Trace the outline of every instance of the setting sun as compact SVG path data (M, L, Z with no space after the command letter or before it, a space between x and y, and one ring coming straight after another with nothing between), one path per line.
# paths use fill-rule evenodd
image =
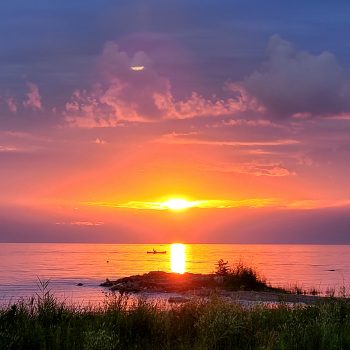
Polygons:
M162 205L164 208L165 209L175 210L175 211L187 209L192 207L196 204L193 202L191 202L184 199L178 198L173 198L175 199L170 199L162 203Z

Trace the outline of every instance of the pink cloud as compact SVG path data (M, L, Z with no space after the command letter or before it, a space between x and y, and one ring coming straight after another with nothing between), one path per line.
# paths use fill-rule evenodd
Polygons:
M243 91L237 89L235 90L236 96L226 99L207 99L195 92L194 91L189 99L176 101L173 96L170 90L162 94L153 94L154 101L159 110L163 112L163 118L168 119L186 119L209 116L216 117L234 115L239 112L250 110L258 110L258 106L254 104L251 100L247 99Z
M99 145L103 145L107 143L106 141L98 137L98 139L97 137L94 141L94 143Z
M7 97L6 99L5 97L5 102L7 106L10 111L10 112L15 113L17 112L18 108L16 100L15 101L14 97Z
M70 126L83 127L107 127L116 126L124 121L135 122L151 122L170 119L185 119L209 116L217 117L234 115L239 112L252 110L262 112L262 107L239 86L232 84L225 86L232 96L226 99L212 98L206 98L194 91L188 99L175 99L170 82L167 78L158 74L154 68L152 60L143 52L137 52L133 55L129 55L112 42L108 42L105 46L99 61L103 79L89 90L79 90L74 93L71 99L65 106L65 120Z
M35 110L41 110L43 106L42 105L42 99L39 90L38 86L33 83L28 82L27 85L29 90L27 94L26 95L26 99L23 103L23 105L27 108Z
M16 100L13 96L0 96L0 102L4 104L7 108L7 110L14 114L17 113L18 109L18 104Z
M20 151L20 149L16 147L12 146L8 146L0 145L0 152L16 152Z
M72 222L57 222L54 224L59 225L69 225L80 226L91 227L96 226L100 226L104 225L104 222L100 221L99 222L83 221L76 221Z

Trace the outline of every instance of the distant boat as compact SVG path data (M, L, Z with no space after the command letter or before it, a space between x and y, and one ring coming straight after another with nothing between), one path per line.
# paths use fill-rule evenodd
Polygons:
M154 249L151 251L147 251L147 254L165 254L168 252L164 251L158 251Z

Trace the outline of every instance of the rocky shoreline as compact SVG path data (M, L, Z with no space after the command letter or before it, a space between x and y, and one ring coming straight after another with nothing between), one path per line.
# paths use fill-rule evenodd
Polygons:
M129 293L139 293L143 294L156 293L168 294L169 293L176 293L168 299L169 302L178 303L189 301L194 297L208 297L212 295L216 295L242 303L275 303L279 302L312 304L322 300L325 297L318 296L293 294L283 290L265 285L264 288L257 291L248 289L242 284L238 290L231 290L225 287L224 281L223 277L215 274L201 274L187 273L181 274L158 271L152 271L142 275L136 275L113 280L108 279L99 285L107 288L111 291L117 291L122 294Z
M113 291L118 291L122 293L154 292L164 292L168 293L175 292L186 292L190 290L195 290L205 288L210 288L212 289L220 286L220 277L213 274L201 274L185 273L183 274L171 273L160 271L152 271L142 275L137 275L121 278L114 281L107 280L99 285L106 287Z

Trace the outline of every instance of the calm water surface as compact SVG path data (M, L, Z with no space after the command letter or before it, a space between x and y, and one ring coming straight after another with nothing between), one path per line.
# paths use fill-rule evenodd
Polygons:
M117 244L0 244L0 300L2 304L35 294L38 290L37 284L38 278L45 280L50 280L50 288L60 297L73 302L101 301L104 296L104 290L98 284L107 278L112 279L125 276L144 273L151 270L178 271L184 270L188 272L207 273L212 272L218 259L222 258L232 263L242 260L246 263L255 267L273 286L292 286L297 285L304 288L315 287L324 291L328 288L334 288L338 289L343 285L350 291L350 246L304 245L245 245L223 244L189 244L185 246L185 251L178 249L171 249L171 245ZM167 254L146 254L154 248L167 251ZM76 283L84 283L80 288Z

